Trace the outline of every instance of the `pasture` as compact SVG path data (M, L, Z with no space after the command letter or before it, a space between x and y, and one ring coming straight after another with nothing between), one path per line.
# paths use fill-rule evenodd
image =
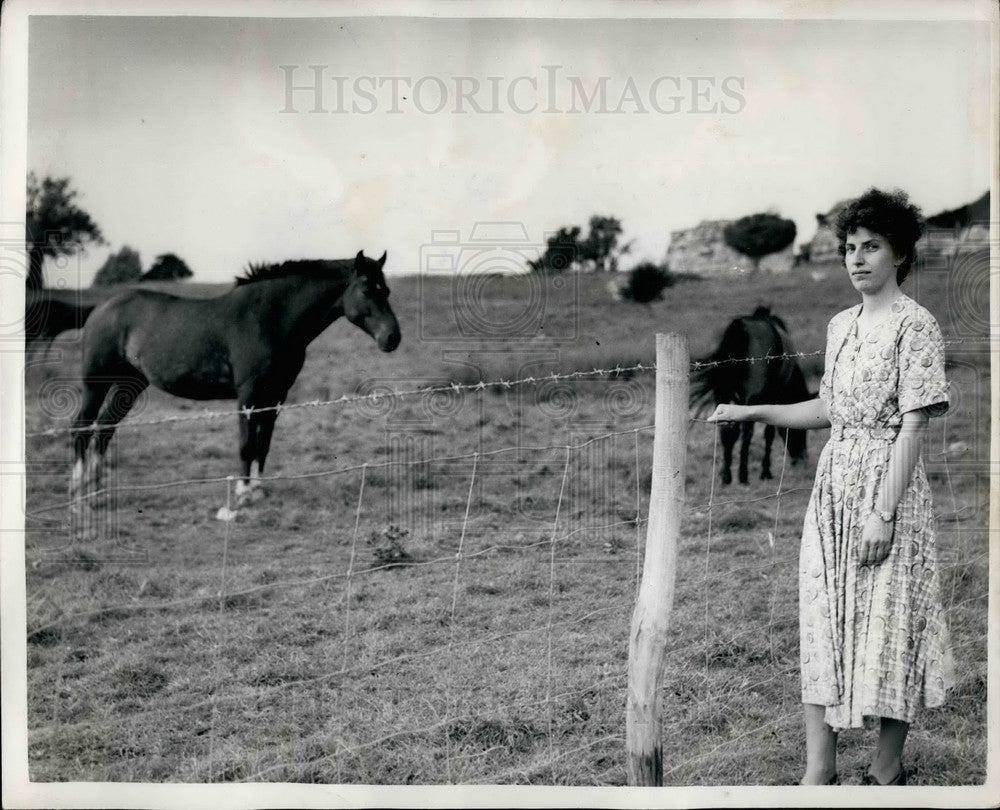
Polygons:
M69 425L77 399L79 335L68 332L26 370L28 719L29 774L34 781L275 782L446 784L624 785L627 634L641 565L651 464L654 375L647 369L545 381L544 375L653 365L656 331L685 333L694 358L709 353L729 319L767 303L786 321L799 352L822 351L828 318L856 300L839 267L799 268L791 276L680 281L650 306L611 300L602 274L564 278L534 292L523 278L495 278L463 293L447 278L388 278L404 339L390 356L342 320L311 344L303 368L278 419L265 477L268 496L230 524L215 520L237 470L237 426L233 402L195 403L150 390L123 423L110 449L108 480L116 484L109 538L72 542L66 524L71 442L43 431ZM825 430L809 436L809 462L793 469L776 441L772 481L759 481L760 427L752 448L749 485L720 485L714 428L692 421L689 431L685 512L663 700L665 785L794 784L805 761L798 679L797 560L799 528ZM985 779L989 412L988 304L967 290L985 289L986 262L980 279L930 269L903 288L935 314L945 334L954 407L946 417L933 420L924 453L935 496L943 583L958 671L948 705L925 712L911 732L906 755L911 784L968 785ZM875 738L870 731L841 734L841 779L858 784ZM316 405L350 394L430 387L434 393ZM802 361L813 391L822 371L822 354ZM205 407L226 416L201 419Z

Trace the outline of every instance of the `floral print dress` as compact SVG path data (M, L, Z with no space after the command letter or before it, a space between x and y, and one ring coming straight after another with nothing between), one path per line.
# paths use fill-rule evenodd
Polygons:
M941 600L930 489L922 460L918 460L905 494L898 507L891 550L882 564L861 566L857 558L862 529L873 509L887 470L891 448L905 412L920 409L935 417L949 408L942 335L937 323L926 309L902 294L892 305L889 316L866 334L859 334L860 304L837 314L828 325L825 370L819 394L828 407L832 436L822 452L805 520L800 556L800 645L803 703L826 705L825 720L834 730L862 726L864 716L891 717L911 723L920 706L941 706L952 679L950 651Z

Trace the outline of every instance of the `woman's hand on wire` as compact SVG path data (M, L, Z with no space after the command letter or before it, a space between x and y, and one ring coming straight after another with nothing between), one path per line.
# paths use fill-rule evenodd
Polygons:
M745 406L724 403L718 405L713 413L708 417L706 421L711 422L734 422L747 421L745 411L750 410Z
M872 512L864 524L859 549L859 562L863 565L875 565L884 561L888 556L891 550L895 526L895 522L884 522L877 513Z

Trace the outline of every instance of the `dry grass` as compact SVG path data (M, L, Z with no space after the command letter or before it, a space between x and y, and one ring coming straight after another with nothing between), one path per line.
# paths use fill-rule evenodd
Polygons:
M367 404L286 411L279 420L269 461L269 497L231 526L213 520L235 466L235 419L189 422L166 428L124 428L114 442L118 535L92 544L69 543L63 526L69 454L64 439L30 439L28 602L29 757L32 780L273 781L397 784L473 783L615 785L625 784L624 718L627 639L645 528L635 514L645 515L650 465L653 376L641 374L398 400L379 410ZM803 748L798 691L796 558L799 528L822 436L811 437L811 464L785 470L779 501L780 445L773 480L721 488L713 471L714 433L696 422L689 432L686 515L663 700L665 781L675 785L787 783L799 777ZM581 277L547 293L545 315L513 337L494 325L514 322L532 305L522 279L501 279L490 286L488 340L471 341L454 315L457 304L445 280L400 279L392 287L405 341L394 355L380 355L354 327L338 322L313 345L290 401L332 398L381 381L403 390L441 381L475 382L653 362L655 331L686 332L694 357L710 350L728 319L767 302L786 319L801 351L822 349L828 317L853 301L853 292L835 270L823 281L796 278L683 281L650 306L613 302L599 277ZM912 733L907 757L915 784L975 784L985 776L988 354L970 343L949 346L950 374L963 394L947 420L935 420L928 462L938 510L946 599L962 676L947 706L927 712ZM28 368L28 431L68 421L50 392L75 378L75 335L56 341L62 360ZM918 293L951 338L964 338L973 318L953 312L946 274L929 272ZM873 742L872 732L843 734L841 774L856 782ZM202 406L152 392L138 418L198 411ZM460 456L499 448L513 452L479 457L472 487L473 458L382 468L382 462ZM612 430L626 433L570 451L565 447ZM960 439L970 446L960 457L935 454ZM368 462L356 532L362 471L328 473ZM818 358L806 362L814 388L823 365Z

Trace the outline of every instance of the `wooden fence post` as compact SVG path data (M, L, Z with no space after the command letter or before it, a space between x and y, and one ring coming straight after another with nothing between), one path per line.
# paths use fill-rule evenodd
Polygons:
M656 394L652 478L643 571L631 625L629 653L626 734L629 785L638 786L660 786L663 780L660 704L659 692L664 668L667 631L673 602L676 570L676 552L684 498L687 423L689 410L689 354L686 337L674 334L656 334Z

